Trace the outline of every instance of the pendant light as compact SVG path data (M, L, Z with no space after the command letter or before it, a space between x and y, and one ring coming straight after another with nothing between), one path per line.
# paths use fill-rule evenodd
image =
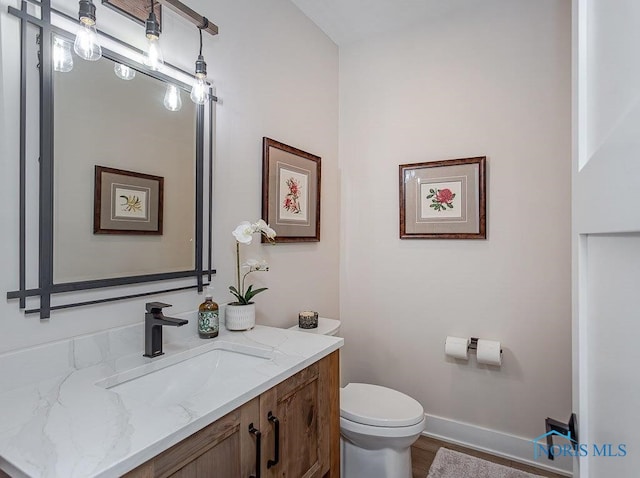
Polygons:
M70 72L73 68L73 57L71 53L70 44L64 39L54 35L53 39L52 58L54 71L63 72Z
M168 83L164 98L164 105L167 110L172 111L179 111L182 106L181 94L179 88L175 85Z
M203 17L203 25L198 27L199 29L199 39L200 43L199 54L195 66L195 76L190 96L193 102L199 105L203 105L208 97L206 79L207 76L206 63L202 54L202 29L208 27L208 20Z
M144 55L144 62L151 70L158 70L164 63L162 51L160 47L159 40L160 33L159 30L159 24L154 9L154 0L151 0L151 10L148 18L146 21L146 26L147 48Z
M114 71L116 76L126 81L132 80L135 76L136 73L134 69L126 65L118 63L114 63Z
M83 59L91 61L97 61L102 55L101 47L98 40L96 26L95 6L91 0L79 0L79 14L80 27L76 35L74 45L74 51Z

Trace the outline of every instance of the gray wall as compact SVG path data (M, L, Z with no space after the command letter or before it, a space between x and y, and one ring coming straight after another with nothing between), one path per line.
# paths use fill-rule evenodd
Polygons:
M571 10L567 0L487 0L452 11L443 22L438 20L340 48L340 157L343 174L343 243L341 315L345 340L343 379L379 383L404 391L421 402L428 414L459 422L530 439L543 433L545 417L567 418L571 410L571 251L570 247L571 138ZM488 156L487 240L400 240L398 236L398 164L476 156ZM501 340L505 352L501 369L455 362L443 356L446 335Z

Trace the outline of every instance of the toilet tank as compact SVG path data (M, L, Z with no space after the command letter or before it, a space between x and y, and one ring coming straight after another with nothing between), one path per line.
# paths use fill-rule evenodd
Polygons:
M338 335L341 323L340 320L318 317L318 327L311 329L303 329L296 325L289 328L292 330L297 330L303 332L318 334L323 335L329 335L334 336Z

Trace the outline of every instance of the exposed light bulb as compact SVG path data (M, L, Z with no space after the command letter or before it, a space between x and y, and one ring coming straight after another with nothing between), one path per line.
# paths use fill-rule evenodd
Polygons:
M159 41L159 37L151 35L147 35L148 42L144 57L144 62L149 68L153 70L157 70L164 64L163 55L160 45Z
M168 84L164 98L164 106L170 111L179 111L182 106L181 94L179 89L176 85Z
M135 70L125 65L118 63L114 63L114 71L117 77L127 81L132 80L136 74Z
M164 63L163 56L159 41L160 33L160 28L155 13L154 0L151 0L151 7L149 15L145 23L145 33L147 40L147 47L144 53L143 63L153 70L158 70Z
M70 72L73 68L73 59L70 48L70 44L65 40L54 35L52 53L53 66L55 71L62 72Z
M95 22L87 18L81 18L81 24L76 36L74 44L74 51L83 59L91 61L97 61L102 55L101 47L99 43L95 26Z
M204 105L207 97L207 86L205 81L205 77L200 77L196 76L193 83L192 88L190 95L191 100L195 103L199 105Z
M202 55L200 53L195 65L195 76L190 95L191 100L196 104L203 105L208 97L206 79L207 74L206 67L206 63Z

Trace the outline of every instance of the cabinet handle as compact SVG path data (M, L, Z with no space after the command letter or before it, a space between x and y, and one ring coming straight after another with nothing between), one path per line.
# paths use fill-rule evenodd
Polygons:
M274 460L268 460L267 465L268 469L278 464L280 456L280 427L278 418L272 414L270 410L267 417L269 422L271 422L275 427L275 443L274 456L275 454Z
M249 426L249 432L256 437L256 445L255 466L256 474L251 474L249 478L260 478L261 456L261 432L256 428L252 422Z

